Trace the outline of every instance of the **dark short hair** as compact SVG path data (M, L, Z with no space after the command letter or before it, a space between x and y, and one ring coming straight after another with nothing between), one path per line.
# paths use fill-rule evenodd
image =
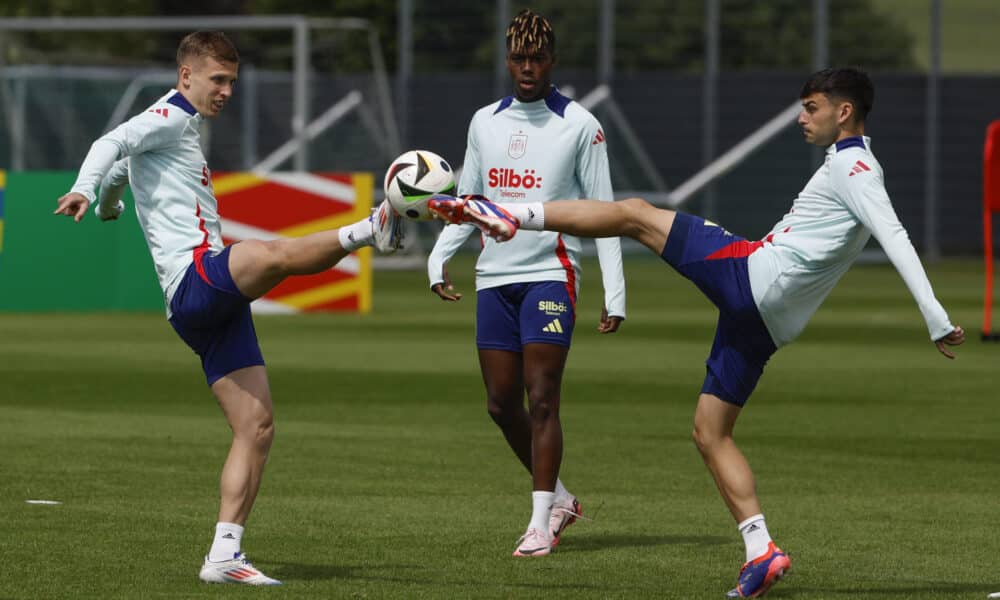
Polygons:
M531 53L547 48L551 53L555 54L555 36L549 21L542 16L528 9L524 9L516 15L506 30L506 45L508 52Z
M854 107L857 120L863 122L872 108L874 99L874 87L868 75L860 69L854 68L828 68L815 73L805 82L799 98L805 98L817 92L850 102Z
M221 31L198 31L186 35L181 41L178 47L176 57L178 67L193 58L210 57L220 62L239 63L239 55L235 46L229 38Z

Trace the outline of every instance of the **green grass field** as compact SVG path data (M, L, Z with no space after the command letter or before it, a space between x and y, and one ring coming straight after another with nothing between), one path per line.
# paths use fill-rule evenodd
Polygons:
M562 397L566 448L562 478L597 520L572 526L556 554L544 559L514 559L509 556L530 515L530 482L486 414L473 341L474 293L469 259L452 268L467 299L448 306L427 292L422 273L378 272L373 315L257 318L276 403L277 435L263 487L243 544L258 566L287 585L256 590L200 584L196 576L214 530L218 472L228 446L228 430L200 375L198 363L159 314L0 314L0 598L172 598L231 597L308 598L720 598L734 583L744 552L738 533L690 440L691 419L716 316L694 288L657 260L629 258L629 319L614 337L594 332L600 307L598 270L589 263ZM1000 346L978 342L982 278L976 262L947 262L931 269L931 278L951 317L974 334L953 363L939 356L927 338L922 319L898 276L887 266L855 266L821 309L800 341L776 354L738 426L737 437L755 469L769 529L794 560L793 574L770 594L773 598L902 599L979 598L1000 589L998 374ZM60 506L28 505L27 499L58 499Z

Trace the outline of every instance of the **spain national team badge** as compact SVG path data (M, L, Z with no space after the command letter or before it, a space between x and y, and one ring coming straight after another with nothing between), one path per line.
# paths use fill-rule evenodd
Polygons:
M526 151L527 135L520 133L512 134L510 140L508 150L508 154L511 158L516 159L523 157Z

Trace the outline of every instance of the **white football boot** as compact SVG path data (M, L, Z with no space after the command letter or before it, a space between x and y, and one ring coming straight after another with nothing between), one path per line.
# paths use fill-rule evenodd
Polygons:
M268 577L254 567L246 556L241 552L234 555L234 559L216 562L209 561L207 555L198 577L205 583L231 583L251 585L282 585L281 581Z
M388 200L384 200L371 214L369 220L372 226L373 244L377 250L383 253L393 253L401 246L402 238L402 217L393 209Z

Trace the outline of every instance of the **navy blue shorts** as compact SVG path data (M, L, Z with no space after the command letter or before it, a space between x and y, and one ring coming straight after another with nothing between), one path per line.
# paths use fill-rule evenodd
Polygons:
M751 242L701 218L681 213L677 213L661 257L685 277L692 281L720 310L715 338L709 357L706 362L707 374L701 392L715 395L727 402L740 406L744 405L758 382L764 367L776 348L753 300L748 274L747 257L762 246L762 242Z
M228 268L230 246L217 254L196 254L195 260L188 268L170 303L172 316L169 321L179 335L199 356L209 385L231 372L242 368L264 364L251 316L250 299L242 295L233 281Z
M476 342L478 348L504 350L521 353L524 344L535 343L553 344L569 347L575 322L575 289L565 282L546 282L520 283L480 290L477 294Z

